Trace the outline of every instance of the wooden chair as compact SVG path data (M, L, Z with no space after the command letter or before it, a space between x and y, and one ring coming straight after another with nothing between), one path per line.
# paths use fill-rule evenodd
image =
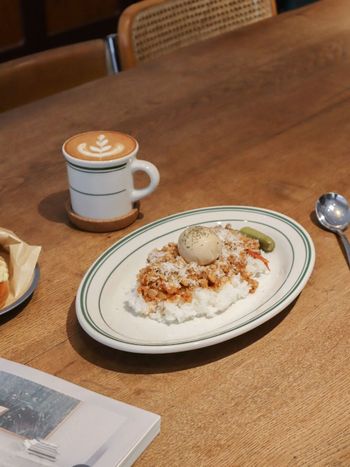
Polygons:
M276 15L276 7L275 0L144 0L131 5L124 10L119 19L118 26L118 51L122 70L135 66L138 63L171 51L177 48L227 32L237 28Z
M115 72L113 58L108 55L108 48L104 39L97 39L52 49L5 62L0 64L0 111L4 111L18 106L79 85L99 78Z

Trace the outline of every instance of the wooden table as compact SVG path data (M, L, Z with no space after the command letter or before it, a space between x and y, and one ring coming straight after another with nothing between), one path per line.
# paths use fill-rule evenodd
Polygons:
M350 133L350 2L346 0L323 0L313 5L179 51L114 77L107 78L1 115L0 119L1 177L1 226L13 230L28 243L42 245L40 284L28 306L1 319L0 338L1 356L46 371L98 392L162 415L161 433L136 463L140 466L244 466L350 466L350 430L349 319L350 303L349 270L335 235L318 228L313 217L314 202L321 193L335 190L350 198L349 171ZM168 214L199 207L225 204L259 206L284 213L302 224L312 236L317 254L315 269L305 289L290 307L257 329L225 343L195 351L164 355L134 355L104 347L85 334L76 320L74 302L76 291L87 268L108 246L136 228ZM158 190L142 202L143 217L123 231L96 235L75 229L68 223L64 208L67 186L65 164L59 150L66 137L87 129L117 129L134 135L141 144L141 156L158 165L162 177Z

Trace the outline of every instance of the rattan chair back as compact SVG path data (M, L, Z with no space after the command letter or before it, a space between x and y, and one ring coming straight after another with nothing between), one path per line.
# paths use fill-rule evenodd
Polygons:
M276 7L275 0L145 0L134 4L125 9L119 20L118 27L118 51L122 69L129 68L139 63L201 40L207 39L243 26L276 15Z

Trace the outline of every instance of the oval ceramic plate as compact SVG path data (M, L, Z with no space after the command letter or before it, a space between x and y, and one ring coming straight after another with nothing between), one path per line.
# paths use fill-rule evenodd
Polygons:
M314 246L310 237L303 227L290 218L278 213L260 208L237 206L222 206L205 208L179 213L159 220L138 229L114 244L97 259L86 273L77 292L76 303L77 317L84 330L94 339L110 347L126 351L140 353L166 353L191 350L222 342L249 331L275 316L294 300L304 287L313 269L315 258ZM201 317L183 323L167 325L148 318L137 316L127 309L127 297L135 283L138 271L145 266L147 256L152 249L161 247L170 241L177 241L179 234L188 226L198 224L210 226L228 223L238 229L245 226L251 226L269 235L275 240L276 246L274 251L268 255L271 272L261 279L257 292L237 302L222 313L212 318Z
M36 288L39 280L40 275L40 271L38 263L35 268L32 281L28 289L16 300L10 304L0 310L0 316L9 312L13 310L23 303L27 298L29 298Z

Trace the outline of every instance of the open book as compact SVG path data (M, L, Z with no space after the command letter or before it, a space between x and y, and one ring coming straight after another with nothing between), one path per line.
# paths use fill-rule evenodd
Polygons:
M101 395L40 371L0 358L0 467L36 467L40 466L63 467L83 466L88 467L130 466L160 431L160 416Z

